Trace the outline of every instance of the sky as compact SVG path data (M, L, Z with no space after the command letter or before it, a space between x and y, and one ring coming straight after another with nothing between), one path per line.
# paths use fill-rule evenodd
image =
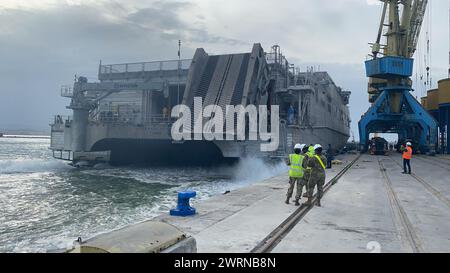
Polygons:
M99 62L108 63L138 62L177 59L178 39L182 40L182 58L192 58L195 49L201 47L211 54L250 52L253 43L261 43L268 52L273 44L281 45L283 54L303 71L309 65L329 72L337 85L352 92L350 107L353 133L358 138L357 122L369 106L367 94L367 81L363 64L370 50L368 43L375 40L381 13L380 2L375 0L189 0L172 1L134 0L0 0L0 129L20 129L49 130L49 124L54 114L70 114L66 107L70 101L59 96L61 86L73 83L75 75L88 77L90 81L96 81ZM423 28L416 65L417 78L424 74L425 44L427 35L431 42L430 54L433 84L447 76L449 43L448 15L449 5L448 0L431 0L429 14ZM421 97L427 89L422 83L417 85L415 96Z

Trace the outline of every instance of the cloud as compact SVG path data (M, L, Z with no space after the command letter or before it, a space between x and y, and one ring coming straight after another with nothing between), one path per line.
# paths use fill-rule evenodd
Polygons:
M175 0L171 1L107 0L30 0L26 1L2 0L0 4L0 112L0 126L13 123L46 128L53 114L64 112L68 101L59 97L59 86L72 83L75 74L88 76L91 80L95 80L99 61L106 63L134 62L173 59L177 58L178 40L183 40L183 57L190 58L197 47L203 47L208 52L214 54L250 51L253 43L260 42L267 51L274 44L280 45L287 58L304 69L306 65L315 64L330 72L337 84L353 92L351 103L353 129L357 134L357 122L368 106L363 62L370 50L368 43L375 39L381 11L380 1L368 0L281 0L276 2L267 0ZM436 1L430 4L433 12L432 28L423 27L432 31L432 67L434 80L446 77L448 49L447 33L448 9L446 1ZM424 59L425 52L422 38L422 48L416 59ZM417 74L423 74L423 65Z
M200 22L198 22L197 26L183 21L180 15L184 10L196 7L196 5L188 2L169 2L157 1L151 7L141 9L127 16L126 19L131 23L142 28L143 31L161 32L163 36L169 39L179 39L191 42L206 43L223 43L231 45L242 44L246 44L240 41L212 34L205 30L205 26ZM198 19L202 18L200 15Z
M134 62L156 60L177 59L178 39L188 39L202 43L239 43L225 37L210 34L200 27L189 25L182 22L178 13L191 4L187 2L154 2L151 7L136 9L130 7L130 3L110 2L90 4L83 0L77 4L54 4L47 6L29 6L21 8L0 8L0 79L2 83L0 90L0 127L5 127L5 124L17 123L22 127L43 128L48 129L48 123L53 115L61 112L68 113L65 107L67 100L60 98L58 93L61 85L70 84L75 74L88 76L92 80L96 79L98 63L101 59L107 62ZM191 57L196 48L185 46L182 53L187 57Z

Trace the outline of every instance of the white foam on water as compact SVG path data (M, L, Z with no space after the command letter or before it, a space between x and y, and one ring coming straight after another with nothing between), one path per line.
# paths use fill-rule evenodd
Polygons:
M172 185L158 194L153 202L140 204L138 207L130 208L115 203L116 210L107 215L101 213L108 213L108 209L103 211L89 210L87 218L79 222L66 224L61 231L57 227L52 231L41 230L38 237L28 234L21 235L22 239L11 240L4 246L6 250L16 252L44 252L49 249L64 249L80 235L84 239L128 225L141 222L161 214L167 214L171 208L176 207L177 191L182 190L195 190L199 194L192 202L193 206L213 196L222 194L227 190L233 191L287 172L288 168L283 162L276 164L270 164L258 158L243 158L236 166L194 170L186 169L174 174L173 170L157 169L153 170L120 168L116 169L107 165L98 165L94 169L82 171L99 175L99 177L112 175L127 178L141 178L137 181L156 182ZM0 160L0 174L11 174L46 173L73 169L65 163L61 161L41 159L13 159L11 160ZM181 179L177 184L177 180L164 182L170 174ZM92 215L96 215L95 220L91 219ZM194 177L186 179L185 175ZM49 221L49 225L56 224ZM57 206L54 202L52 205Z
M288 169L287 165L283 162L273 163L266 162L259 158L248 157L241 159L237 165L230 167L223 167L218 169L214 169L209 172L209 174L226 174L232 178L230 179L223 179L216 182L192 183L183 184L176 188L170 190L193 190L197 191L197 196L193 202L200 202L208 199L215 195L222 194L228 191L232 191L249 186L249 185L260 182L287 173Z
M53 172L59 170L70 169L72 168L62 161L53 160L35 159L15 159L11 160L0 160L0 174L28 173L34 173Z
M240 160L239 164L233 169L233 173L234 179L238 182L250 183L259 182L282 174L288 170L288 168L285 163L281 162L273 164L266 162L260 158L247 157Z

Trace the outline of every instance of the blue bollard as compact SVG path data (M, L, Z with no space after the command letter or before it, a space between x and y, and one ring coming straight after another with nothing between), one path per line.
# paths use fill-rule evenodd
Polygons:
M191 207L189 203L190 199L195 197L197 192L193 191L185 191L183 192L179 192L178 195L178 201L177 208L175 209L170 210L170 215L175 216L182 216L182 217L194 215L196 214L196 209Z

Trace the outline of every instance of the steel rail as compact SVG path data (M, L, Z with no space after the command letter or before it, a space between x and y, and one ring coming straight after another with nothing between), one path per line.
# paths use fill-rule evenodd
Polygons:
M428 182L424 179L416 174L412 172L411 175L415 180L421 184L433 195L442 202L448 207L450 208L450 200L441 193L441 191L440 191L434 187ZM401 168L403 168L403 167L400 163L393 159L394 158L388 157L393 161Z
M419 159L429 164L431 164L439 167L450 171L450 163L447 163L442 161L438 159L430 158L432 157L426 158L425 158L421 156L419 157L415 157L415 159Z
M394 190L391 180L384 165L380 159L378 159L379 166L384 179L385 184L388 194L389 199L391 204L391 207L393 211L398 213L400 220L402 226L405 232L406 237L414 253L419 253L424 252L422 246L415 230L409 218L408 217L406 212L402 206L400 201L397 195Z

